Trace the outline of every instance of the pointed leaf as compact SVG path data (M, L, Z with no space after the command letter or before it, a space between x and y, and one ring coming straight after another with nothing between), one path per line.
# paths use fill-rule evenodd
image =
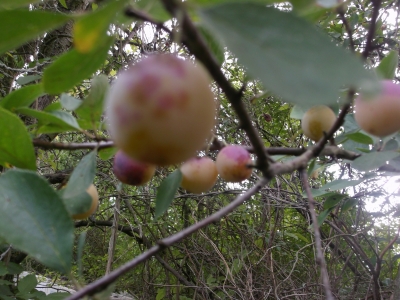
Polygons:
M318 227L320 227L333 209L334 208L330 208L328 209L327 209L323 211L318 215L317 219Z
M15 110L22 114L30 116L36 118L39 122L39 126L45 126L51 125L55 126L55 130L51 131L47 130L47 131L39 127L38 133L48 132L59 132L75 130L73 131L79 131L80 129L79 125L74 117L70 114L64 111L54 111L48 112L44 111L40 111L29 108L19 108Z
M323 204L323 208L325 209L334 208L340 201L348 196L344 194L334 193L332 193L326 197L326 199Z
M0 163L8 163L16 167L36 170L36 159L33 144L24 124L16 115L0 107Z
M155 216L155 220L163 214L169 207L173 200L177 190L181 184L182 178L182 172L178 169L172 173L165 179L163 181L159 187L157 191L156 199Z
M361 132L358 132L354 133L346 134L346 138L347 136L349 139L358 143L369 145L375 144L374 143L373 139L369 136Z
M346 200L343 204L341 208L341 212L345 212L352 208L353 207L358 203L358 200L353 198L349 198L351 199Z
M336 103L340 88L344 86L358 86L364 81L368 81L372 85L378 84L372 73L365 70L361 61L343 49L336 46L330 41L329 37L318 31L316 27L303 19L290 12L283 12L277 9L256 4L248 3L229 3L201 10L201 14L207 26L221 38L253 77L261 80L264 86L288 102L310 105L319 103L324 104L332 104Z
M369 171L378 168L383 165L387 163L386 162L391 160L399 156L400 156L400 153L396 152L388 151L384 151L382 152L373 152L365 154L364 154L356 159L352 162L352 167L360 171Z
M21 77L16 80L17 83L22 86L37 80L41 78L43 76L39 75L26 75L28 76Z
M376 68L379 74L385 79L393 79L398 65L398 61L399 59L397 50L392 50L386 57L382 59L378 67Z
M91 52L83 54L74 49L73 49L61 56L51 65L44 71L42 82L44 86L45 91L51 94L56 94L64 92L72 88L83 80L91 76L105 61L107 57L109 49L113 41L113 37L106 37L98 47L97 47Z
M325 190L329 189L333 191L343 189L348 187L357 185L361 183L364 179L355 180L341 179L337 179L339 180L335 180L326 184L319 189L324 190Z
M13 49L23 44L45 32L60 26L68 21L70 18L65 15L36 10L32 11L24 10L10 10L5 11L0 11L0 19L3 25L3 30L0 31L0 40L2 41L0 45L0 54Z
M0 177L0 207L2 208L0 214L0 236L15 247L20 250L27 253L48 267L63 272L68 272L71 266L73 239L73 223L62 201L54 189L50 187L46 180L42 178L35 173L28 171L14 169L8 171Z
M36 98L44 94L43 88L41 84L37 84L35 85L30 85L19 89L12 92L2 99L0 101L0 107L10 110L21 107L29 106L34 102Z

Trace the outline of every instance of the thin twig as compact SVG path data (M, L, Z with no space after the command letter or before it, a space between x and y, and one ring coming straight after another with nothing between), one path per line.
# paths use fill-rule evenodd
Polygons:
M65 299L68 300L76 300L88 295L92 295L105 289L110 284L139 264L149 259L166 247L169 247L187 237L193 233L206 226L221 219L254 195L265 185L270 181L266 179L260 179L255 185L243 194L239 196L229 204L213 214L202 220L169 237L160 240L157 244L127 263L103 277L87 285L80 290Z
M314 231L315 241L317 252L317 256L316 260L318 265L319 263L321 270L321 275L325 293L326 297L326 300L334 300L333 293L332 295L329 279L328 273L325 260L322 249L322 244L317 218L315 210L315 201L312 196L310 187L308 183L308 178L306 170L304 168L300 170L302 182L307 194L309 206L309 210L311 215L313 226Z

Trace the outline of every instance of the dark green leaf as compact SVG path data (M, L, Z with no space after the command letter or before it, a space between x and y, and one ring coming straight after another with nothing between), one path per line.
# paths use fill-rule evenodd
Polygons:
M177 190L181 183L182 179L182 175L181 170L177 169L166 178L162 182L157 191L156 200L155 215L155 219L161 216L169 207L173 200Z
M10 11L0 11L0 19L3 25L3 29L6 25L6 30L4 29L0 31L0 40L2 41L0 45L0 54L13 49L23 44L45 32L60 26L69 20L70 18L65 15L36 10L31 11L25 10L12 10Z
M332 193L326 197L326 199L323 204L323 208L326 209L333 208L343 199L347 197L348 196L344 194Z
M292 13L288 12L283 12L273 8L250 3L230 3L201 10L206 24L226 42L228 49L234 53L252 76L261 80L265 87L283 98L284 100L305 105L326 104L332 104L336 103L340 88L344 86L359 86L362 82L368 81L372 87L378 84L372 73L365 70L361 61L356 57L331 43L329 38L316 29L316 27Z
M400 153L396 152L388 151L384 151L382 152L373 152L365 154L364 154L360 157L359 157L352 162L352 167L360 171L368 171L379 168L381 166L385 164L386 164L386 162L391 160L399 156L400 156Z
M8 110L12 110L16 108L28 106L32 104L36 99L36 98L44 94L43 87L40 83L36 85L30 85L16 90L9 94L4 98L0 100L0 106Z
M358 203L358 200L353 198L349 198L351 199L346 200L343 204L341 208L341 212L345 212L352 208L353 207Z
M0 261L0 276L3 276L7 274L8 273L6 265L5 266L4 262Z
M306 112L310 107L304 107L300 105L296 104L297 105L294 105L291 111L290 117L294 119L298 119L301 120Z
M78 99L77 99L67 94L62 94L60 100L61 106L68 110L73 111L76 109L83 103L82 100Z
M83 157L81 161L73 171L66 187L62 192L62 197L68 212L72 215L86 211L89 209L92 202L90 195L86 191L90 184L92 184L95 175L96 165L96 151L92 151L84 157Z
M14 169L8 171L0 177L0 205L1 209L0 224L0 234L5 240L16 248L29 254L47 267L63 272L68 272L71 266L73 239L73 232L74 228L73 223L62 201L54 189L50 187L46 180L42 178L35 173L28 171Z
M106 37L100 46L96 47L92 52L83 54L74 49L71 50L60 57L44 71L42 82L44 86L45 91L51 94L56 94L64 92L72 88L83 80L91 76L105 61L107 57L109 49L113 41L113 37Z
M333 209L334 208L330 208L328 209L327 209L323 211L318 215L317 219L318 227L320 227L329 215L330 213Z
M391 50L386 57L382 59L379 65L376 69L377 70L379 75L380 75L385 79L393 79L398 65L398 59L399 61L398 55L398 51L396 50Z
M354 133L346 134L346 138L347 136L349 139L358 143L370 145L374 144L374 143L373 139L369 136L360 132L358 132Z
M10 262L10 263L7 264L8 274L11 274L16 275L22 273L24 270L22 266L18 264Z
M24 168L34 170L36 170L36 159L33 145L30 137L23 122L14 114L0 107L0 163L8 163L19 168Z
M109 86L108 79L105 75L101 75L93 78L89 95L83 101L82 105L78 108L76 112L79 118L80 124L84 126L84 129L98 129L98 124L101 118L103 111L103 105L105 96L108 91Z
M22 294L28 293L32 291L36 287L37 283L38 283L35 275L34 274L30 274L20 279L17 286L18 287L18 291Z

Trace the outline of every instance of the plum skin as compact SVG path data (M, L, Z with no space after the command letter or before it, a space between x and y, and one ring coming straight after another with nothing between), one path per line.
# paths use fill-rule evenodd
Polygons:
M216 107L213 94L210 87L211 81L207 71L200 65L194 65L191 61L180 59L176 55L166 54L157 54L145 58L121 73L108 93L105 108L108 130L117 147L121 149L128 155L140 161L162 166L180 163L196 155L196 152L204 147L206 140L210 138L216 117Z
M218 172L222 179L229 182L240 182L247 179L251 176L252 172L252 168L248 166L252 164L251 157L249 153L246 149L241 146L237 145L228 145L221 150L218 154L216 160L216 164Z
M390 80L381 80L381 90L379 94L371 99L370 99L361 92L354 102L355 106L355 111L354 116L357 123L363 131L378 137L384 137L400 130L400 86L394 83Z
M91 184L87 189L86 191L90 196L92 200L91 206L90 207L88 211L78 214L72 215L72 218L75 220L80 220L88 218L91 215L96 211L98 205L99 199L99 197L97 189L94 185L95 184Z
M156 167L153 165L147 163L143 163L133 159L120 150L119 150L114 157L113 166L113 172L118 179L123 183L130 185L137 186L143 185L150 181L155 173Z
M182 174L182 178L181 187L190 192L195 193L200 193L205 192L209 190L214 186L217 179L218 173L215 162L211 158L207 157L196 157L190 159L183 164L180 168Z
M307 110L302 119L301 124L302 129L305 136L316 142L320 140L324 136L324 132L327 134L334 124L337 118L335 114L332 109L327 106L323 105L317 105Z

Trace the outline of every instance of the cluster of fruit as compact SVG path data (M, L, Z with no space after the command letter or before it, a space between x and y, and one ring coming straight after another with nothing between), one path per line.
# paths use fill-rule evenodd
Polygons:
M395 84L390 80L383 80L380 85L380 91L374 93L370 92L361 92L354 102L355 106L355 111L354 116L357 123L361 129L370 134L381 138L395 133L400 130L400 85ZM328 107L323 105L319 105L311 108L305 113L302 119L302 128L305 135L312 140L317 141L321 139L332 127L337 119L335 113Z
M222 179L232 182L238 182L249 178L252 171L250 154L241 146L227 146L220 151L215 162L208 157L196 157L196 153L202 149L212 134L216 117L216 108L213 94L210 87L211 83L209 76L203 67L169 54L161 54L147 57L120 74L110 91L106 101L106 120L109 132L119 150L114 158L113 172L121 182L131 185L142 185L148 182L154 174L157 166L163 166L183 163L180 169L182 173L182 187L190 192L197 193L205 192L213 187L219 173Z

